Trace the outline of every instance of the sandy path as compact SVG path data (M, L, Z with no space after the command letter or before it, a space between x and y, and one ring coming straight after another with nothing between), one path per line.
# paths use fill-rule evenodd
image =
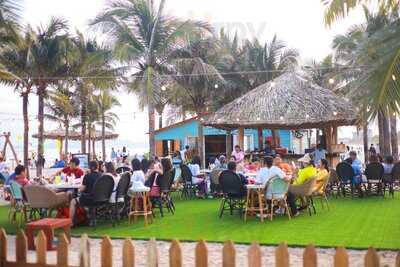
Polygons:
M209 266L222 266L222 244L214 243L208 244L209 260ZM194 253L195 243L185 242L181 243L184 266L194 266ZM134 241L136 257L136 266L145 266L146 260L146 241ZM318 266L333 266L333 261L334 249L318 249ZM91 266L100 266L100 239L90 239L91 255ZM157 242L159 251L160 266L169 266L168 255L168 251L170 243L161 241ZM274 256L275 247L266 246L262 246L263 266L273 266L275 261ZM247 266L247 245L236 245L236 260L237 266ZM380 251L381 266L395 266L396 251ZM122 248L123 240L112 240L113 248L113 260L116 266L121 266ZM78 265L79 259L79 249L80 239L73 237L69 258L71 264ZM291 266L302 266L302 258L303 248L289 248ZM364 258L365 251L349 250L349 253L351 266L362 266ZM15 236L9 236L8 250L9 260L15 260ZM55 252L49 252L47 261L50 263L56 263L56 256ZM36 257L34 251L28 251L28 262L34 262Z

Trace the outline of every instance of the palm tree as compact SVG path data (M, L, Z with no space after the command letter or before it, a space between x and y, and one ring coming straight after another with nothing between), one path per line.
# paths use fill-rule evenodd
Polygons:
M357 7L368 5L373 6L378 6L390 12L396 12L399 7L399 0L320 0L326 7L324 19L326 25L330 26L336 21L341 18L348 16L349 12Z
M104 46L98 45L96 41L91 39L85 38L83 34L77 31L76 37L70 39L69 45L72 47L69 50L70 54L68 57L69 73L71 77L76 89L75 94L79 100L80 108L81 143L81 150L84 154L86 151L86 137L88 116L88 107L89 97L93 92L95 88L100 89L114 89L118 87L119 78L124 72L126 68L116 67L112 67L112 55L110 50Z
M11 78L1 74L1 81L5 84L14 86L22 98L22 105L24 124L23 158L24 166L28 166L29 138L29 119L28 110L29 96L32 91L34 84L32 78L32 59L30 55L32 41L32 36L29 31L23 36L17 35L15 41L3 48L0 54L0 61L8 73L12 74Z
M184 93L180 102L185 103L192 111L196 112L199 120L202 121L202 118L209 110L210 103L217 98L224 97L221 93L221 89L226 83L226 82L215 66L215 54L218 53L218 42L214 38L200 39L196 41L189 40L183 47L178 49L170 56L177 75L173 77L181 87ZM205 162L203 143L204 138L203 131L203 125L199 122L198 131L198 152L202 160L203 167Z
M64 154L68 155L69 133L72 119L76 117L78 113L78 108L72 92L69 89L69 84L65 82L60 82L58 86L53 90L48 92L48 98L45 107L47 111L45 115L45 118L52 121L57 122L65 129L65 133Z
M106 129L110 129L112 130L118 117L116 114L110 111L113 107L120 106L120 104L117 98L109 93L107 90L102 90L98 96L94 96L94 103L98 110L99 114L99 121L96 122L101 126L102 140L102 152L103 160L106 160L106 150L105 139Z
M171 50L175 49L182 37L189 35L200 30L209 29L208 25L204 23L191 21L182 21L174 17L164 15L163 11L166 0L161 0L157 11L153 1L148 0L126 0L116 1L111 2L107 8L93 20L91 24L98 26L111 37L112 42L115 44L114 51L116 58L123 63L133 64L138 71L138 75L133 77L137 80L130 89L135 92L144 97L142 102L146 102L148 111L149 137L149 146L151 155L155 153L155 141L154 136L155 124L154 115L155 117L153 86L154 73L159 74L165 73L167 64L166 60Z
M47 96L47 89L49 85L54 84L63 76L66 74L67 68L65 57L65 50L64 43L66 36L67 24L65 20L57 18L52 18L47 26L38 28L34 34L34 41L32 45L31 52L33 59L33 78L36 89L36 93L38 97L38 147L37 154L39 158L44 156L44 139L43 135L44 131L44 101ZM40 176L42 172L42 168L41 164L38 164L37 171L37 175Z

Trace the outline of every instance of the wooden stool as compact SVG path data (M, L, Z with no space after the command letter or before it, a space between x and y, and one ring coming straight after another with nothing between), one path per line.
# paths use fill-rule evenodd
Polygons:
M257 212L260 214L260 221L264 223L264 214L267 214L267 207L264 207L264 201L265 197L264 196L265 186L263 185L246 185L247 191L246 203L245 210L244 218L245 222L247 219L247 215L254 216L255 216Z
M31 251L35 249L34 240L34 231L43 230L46 236L47 242L47 250L55 250L55 247L53 247L54 229L62 228L67 237L70 243L70 231L72 224L71 219L44 218L40 220L28 223L25 230L28 241L28 247Z
M148 215L152 223L153 219L152 207L148 191L142 191L140 192L132 192L131 204L129 216L129 223L131 223L133 216L133 220L135 223L137 216L144 216L144 220L146 227L148 223ZM142 199L142 203L140 203L141 201Z

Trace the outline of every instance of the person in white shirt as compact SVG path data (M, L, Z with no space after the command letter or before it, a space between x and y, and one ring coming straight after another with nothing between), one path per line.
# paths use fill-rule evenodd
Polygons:
M278 167L277 166L273 166L273 158L269 156L268 156L264 158L264 167L261 168L257 174L256 179L256 184L259 184L266 185L272 178L277 177L282 178L280 179L285 179L286 177L285 173Z
M200 196L204 195L206 192L206 186L205 179L201 177L199 177L200 175L200 171L201 161L199 156L194 156L192 159L192 161L188 166L192 174L192 184L197 185L199 185L198 186L200 190Z
M133 174L132 172L131 179L131 183L132 185L130 189L131 191L143 189L147 189L144 184L145 182L145 175L142 169L142 166L140 161L138 160L140 159L133 159L131 163Z

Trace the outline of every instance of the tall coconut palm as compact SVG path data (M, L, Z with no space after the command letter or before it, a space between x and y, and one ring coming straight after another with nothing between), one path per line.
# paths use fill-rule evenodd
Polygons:
M171 56L172 63L177 74L174 78L184 92L181 102L185 102L197 115L200 121L204 115L209 111L208 108L211 102L220 97L224 97L220 93L226 82L215 66L216 53L218 53L218 42L214 38L200 39L194 41L190 40L183 47L176 50ZM198 128L198 152L202 160L203 167L205 163L203 141L204 141L203 126L200 122Z
M80 108L81 142L81 150L84 154L86 151L86 144L88 113L88 109L89 97L95 88L100 89L116 89L121 76L124 72L125 68L117 67L112 66L112 56L111 52L106 46L98 45L96 41L85 37L82 33L77 32L76 36L70 39L69 46L71 47L69 50L69 74L76 89L75 94L79 100Z
M73 96L73 93L69 89L69 83L63 82L65 81L59 83L59 84L55 89L48 92L48 98L45 104L46 111L45 118L52 121L57 122L63 127L65 131L64 148L64 154L68 155L69 135L69 131L71 126L71 122L73 118L77 117L78 113L78 107L76 101Z
M34 41L32 45L31 52L33 59L34 72L33 73L33 78L36 89L36 93L38 97L38 147L37 152L38 158L44 157L44 139L43 135L44 131L44 101L47 96L47 92L48 86L55 83L65 75L67 71L67 67L65 57L65 51L64 42L66 38L66 31L68 28L65 20L58 18L52 18L46 26L42 27L38 27L34 34ZM38 177L42 172L42 165L38 163L37 172Z
M107 128L112 130L118 117L115 113L111 112L111 109L117 106L121 106L117 98L111 94L107 90L103 90L99 95L94 97L94 102L98 110L99 114L99 121L96 122L101 126L102 144L102 154L103 160L106 160L106 152L105 137Z
M9 76L0 75L2 83L9 85L14 86L22 98L22 105L24 126L23 159L24 166L28 166L29 138L29 116L28 111L29 95L32 93L34 82L32 78L33 74L33 64L31 54L31 48L33 41L31 33L29 29L24 36L16 35L13 42L4 47L3 48L0 54L0 61L8 73L13 74Z
M112 1L107 8L92 21L92 25L98 26L111 37L111 41L115 44L114 49L115 55L117 59L124 63L132 64L141 74L134 76L142 82L136 82L130 91L135 91L144 97L144 102L146 102L148 111L149 141L149 146L151 154L155 154L155 141L154 136L155 124L154 115L155 117L153 86L153 73L164 73L167 63L166 59L171 50L175 49L182 37L210 27L205 23L189 21L182 21L174 17L165 15L163 11L166 0L161 0L158 9L151 0L123 0L119 1Z

